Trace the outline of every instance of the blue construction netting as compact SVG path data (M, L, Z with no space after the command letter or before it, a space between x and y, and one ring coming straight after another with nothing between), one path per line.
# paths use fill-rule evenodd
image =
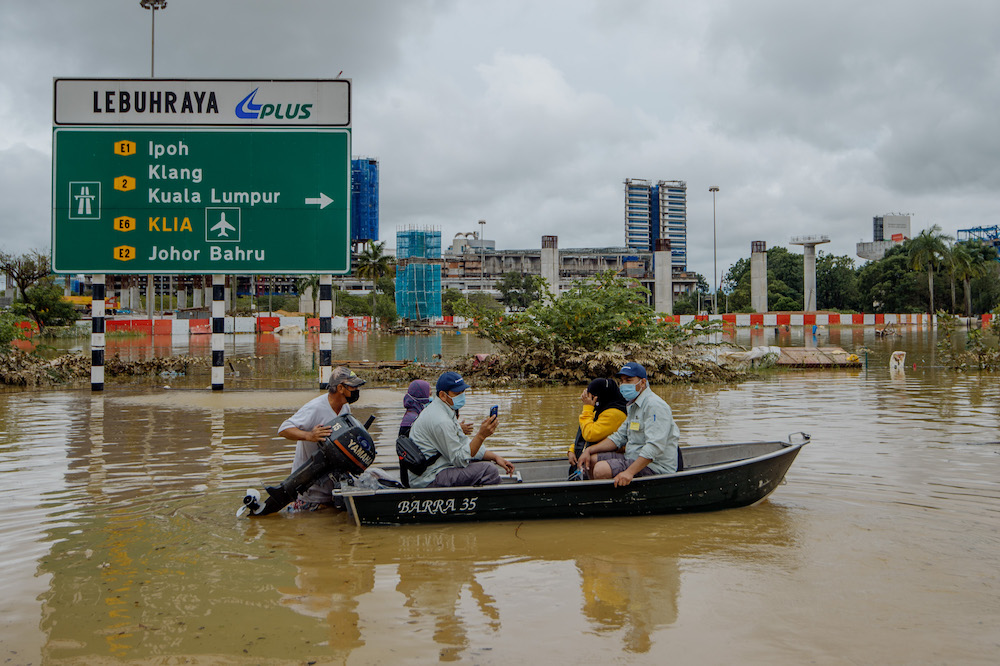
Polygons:
M396 231L396 258L400 264L397 269L396 278L396 304L398 317L415 320L442 316L441 291L441 272L442 268L440 263L426 263L426 260L441 259L441 231L432 229L408 229Z
M418 320L438 317L442 316L441 285L441 264L409 264L397 270L396 279L396 307L398 316L405 319Z
M411 230L397 231L396 258L400 260L414 258L441 259L441 232L437 230Z
M351 160L351 241L379 240L379 188L378 165L377 160L369 158L361 158Z

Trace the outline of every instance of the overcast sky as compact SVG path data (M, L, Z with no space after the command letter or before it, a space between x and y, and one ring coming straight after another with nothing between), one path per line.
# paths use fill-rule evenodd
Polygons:
M712 185L717 185L718 271L747 255L752 239L785 246L794 234L828 234L824 251L855 257L855 242L872 240L872 216L890 212L913 213L913 234L936 223L953 236L958 229L996 224L1000 197L1000 6L995 0L944 3L919 0L814 2L754 0L498 1L172 0L156 17L156 76L179 78L351 78L353 82L353 153L380 160L381 237L392 248L397 225L438 225L446 242L485 219L487 236L501 249L539 247L542 234L558 235L560 247L621 246L624 241L624 178L684 180L688 183L689 268L711 277L713 257ZM135 0L1 0L0 22L0 249L19 251L50 246L52 77L147 77L150 65L150 14Z

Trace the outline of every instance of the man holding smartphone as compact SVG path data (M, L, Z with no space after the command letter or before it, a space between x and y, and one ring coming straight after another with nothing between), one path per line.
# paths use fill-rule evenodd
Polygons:
M484 442L496 430L498 419L495 411L481 423L476 434L470 437L471 431L465 432L458 418L460 409L465 405L465 392L469 387L457 372L444 372L436 382L436 398L418 416L411 429L410 437L427 459L433 461L421 475L410 477L410 488L491 485L501 483L497 466L503 467L508 474L514 473L514 465L485 447Z

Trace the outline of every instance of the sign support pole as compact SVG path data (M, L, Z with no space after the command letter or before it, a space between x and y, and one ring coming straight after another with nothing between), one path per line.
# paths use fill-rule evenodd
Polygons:
M332 370L332 275L328 274L319 275L319 287L320 297L319 301L320 339L319 343L320 389L325 390L329 388L329 382Z
M92 279L92 299L91 304L92 324L91 347L92 364L91 371L91 389L95 392L104 390L105 331L105 274L93 274Z
M224 348L224 328L225 306L224 296L225 292L225 275L212 275L212 292L213 296L212 309L212 360L211 379L213 391L221 391L224 387Z

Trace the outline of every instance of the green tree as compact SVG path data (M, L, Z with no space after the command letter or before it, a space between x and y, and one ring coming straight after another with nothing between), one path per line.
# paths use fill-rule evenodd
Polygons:
M391 274L395 265L392 257L384 254L385 243L370 241L358 257L358 266L357 273L360 278L370 280L372 284L372 311L376 312L376 295L378 291L378 279Z
M687 338L689 331L658 323L649 301L650 291L611 270L584 281L578 281L557 299L547 293L522 313L507 313L487 310L474 304L457 304L462 314L477 319L480 335L495 343L526 354L542 349L558 354L574 350L599 351L630 343L644 344L654 341Z
M302 276L296 283L296 288L297 294L301 295L311 289L312 308L311 313L313 314L317 313L317 306L319 295L319 288L320 276L317 274Z
M859 269L857 281L859 293L859 309L870 312L883 313L905 313L921 311L921 296L919 292L919 275L910 269L908 253L904 246L897 246L890 249L882 259L868 262Z
M8 353L12 348L10 343L15 340L23 339L24 337L20 328L16 326L17 319L12 313L5 311L0 311L0 354Z
M545 283L544 279L540 276L511 271L503 274L501 280L496 283L495 287L501 294L500 302L512 310L523 311L533 303L541 299Z
M5 273L16 285L22 301L26 301L28 288L51 273L48 254L37 250L32 250L24 254L18 255L12 253L0 252L0 272Z
M990 312L1000 299L1000 264L997 260L998 253L995 247L978 240L972 240L960 243L967 248L972 260L970 268L966 275L962 277L965 289L966 306L967 316L971 316L971 312ZM977 307L973 309L972 292L976 293Z
M816 268L817 302L819 307L826 309L843 310L860 310L857 274L853 259L845 255L839 256L827 254L822 251L818 253Z
M22 301L15 302L11 309L14 314L29 317L35 321L40 331L47 326L69 325L76 321L78 315L72 304L62 298L63 292L62 287L56 284L53 276L47 276L28 288Z
M455 304L466 300L462 292L458 289L452 288L447 288L442 294L442 314L445 316L453 316L457 314L455 310Z
M914 238L905 243L908 253L909 267L915 271L927 270L929 314L934 314L934 272L942 263L947 252L946 242L950 237L941 233L941 228L935 224L930 228L922 231Z

